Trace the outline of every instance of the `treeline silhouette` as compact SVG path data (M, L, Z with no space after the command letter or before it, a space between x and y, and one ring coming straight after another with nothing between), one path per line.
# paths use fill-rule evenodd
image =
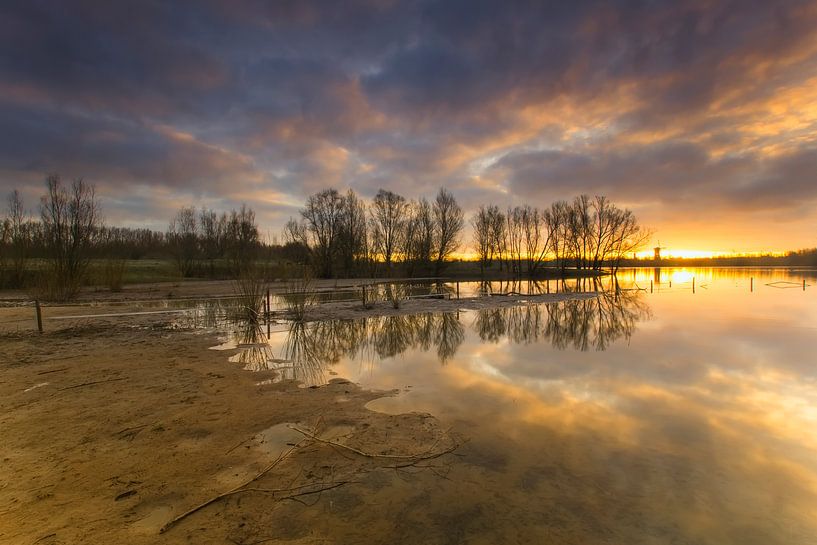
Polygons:
M303 249L298 255L307 256L315 273L322 277L394 274L412 277L425 275L440 276L452 255L463 249L461 237L465 223L463 211L452 194L441 188L432 203L424 198L409 200L391 191L381 189L369 204L350 190L345 195L332 188L310 195L298 219L291 218L284 229L287 245ZM603 196L580 195L571 202L557 201L545 209L529 205L511 207L502 212L497 205L481 206L469 220L473 230L472 242L464 248L475 251L482 275L496 265L494 272L518 277L542 275L547 267L556 268L562 276L569 269L600 271L604 267L617 269L623 257L643 248L652 233L640 226L632 211L619 208Z
M147 258L172 260L180 277L233 278L250 267L262 265L266 276L273 275L271 264L286 265L274 275L300 275L323 278L377 276L417 278L442 275L456 254L464 250L477 252L480 273L520 277L542 275L547 268L564 276L568 268L598 271L603 267L616 268L625 254L640 248L650 236L629 210L621 210L604 197L577 196L572 202L559 201L544 209L525 204L502 211L494 205L480 207L469 221L474 230L472 243L463 245L462 236L466 222L463 210L452 194L442 187L431 202L424 197L412 201L394 192L382 189L368 202L352 191L322 190L308 197L297 218L290 218L283 231L283 243L261 240L254 210L245 204L238 210L222 212L206 208L181 207L170 221L166 232L105 225L95 187L78 178L68 185L57 175L49 175L39 205L39 218L27 210L18 191L10 193L0 232L0 285L7 287L34 287L43 298L68 299L87 283L90 260L99 260L103 283L114 289L121 288L126 261Z
M762 255L747 255L719 256L695 258L663 258L659 260L649 259L622 259L622 266L651 266L674 267L740 267L763 266L817 266L817 248L804 249L789 251L781 255L766 254Z

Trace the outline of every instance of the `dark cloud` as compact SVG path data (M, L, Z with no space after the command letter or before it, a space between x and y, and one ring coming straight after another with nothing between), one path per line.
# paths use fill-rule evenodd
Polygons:
M174 2L30 1L5 2L0 8L0 181L4 189L54 170L87 176L126 193L132 186L189 199L215 198L223 202L260 197L272 222L310 192L328 185L356 188L368 196L385 186L413 197L445 185L455 189L469 207L502 197L503 202L568 197L579 191L601 192L649 211L649 206L692 206L711 210L797 212L816 198L813 181L817 115L810 107L817 70L817 3L811 0L554 2L467 0L422 0ZM115 203L123 218L138 223L137 207Z

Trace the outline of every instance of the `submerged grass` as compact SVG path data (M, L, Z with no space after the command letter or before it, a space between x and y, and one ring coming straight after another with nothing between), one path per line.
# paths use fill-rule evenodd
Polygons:
M305 317L307 309L315 304L316 294L313 288L313 282L311 276L305 275L302 278L288 283L284 299L288 313L294 321L303 321Z

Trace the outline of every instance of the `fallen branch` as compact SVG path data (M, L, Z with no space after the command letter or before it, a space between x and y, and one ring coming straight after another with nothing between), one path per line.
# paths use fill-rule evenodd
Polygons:
M67 387L61 388L57 391L62 391L67 390L98 384L119 381L126 380L126 378L118 378L102 380L88 382L80 384Z
M454 450L460 446L455 442L448 448L442 451L432 452L439 442L439 438L428 450L418 454L381 454L369 453L344 444L320 438L314 434L305 430L301 429L296 426L290 425L289 428L317 442L330 445L334 447L341 448L362 456L369 458L397 459L402 460L411 460L410 466L420 461L437 458Z
M235 445L229 449L225 452L225 455L230 453L242 445L255 438L257 436L255 435L251 436L253 437L247 438L245 439Z
M38 372L37 375L42 375L63 371L69 369L69 367L61 367L63 368L53 369L51 370Z
M160 528L159 533L164 533L180 521L198 511L224 498L234 494L246 491L245 487L263 476L274 468L282 461L288 457L294 450L300 446L300 442L289 449L255 476L247 481L228 491L217 495L179 515L175 517Z

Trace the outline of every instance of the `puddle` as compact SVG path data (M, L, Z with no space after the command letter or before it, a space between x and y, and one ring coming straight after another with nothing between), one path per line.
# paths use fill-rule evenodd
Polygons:
M255 443L265 452L275 459L294 445L303 439L303 435L289 427L294 423L282 423L266 429L258 433L254 438Z

